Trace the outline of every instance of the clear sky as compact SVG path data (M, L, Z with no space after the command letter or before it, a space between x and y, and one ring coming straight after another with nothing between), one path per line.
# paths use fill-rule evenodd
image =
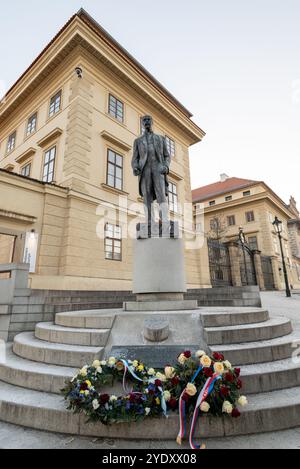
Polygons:
M33 0L2 0L0 23L0 80L3 92L10 87L73 13L83 7L185 105L194 115L193 120L208 133L202 143L191 148L191 171L193 188L217 181L220 173L224 172L231 176L263 180L287 202L291 193L300 202L299 175L300 96L300 0L294 0L153 0L149 1L133 0L53 0L49 1Z

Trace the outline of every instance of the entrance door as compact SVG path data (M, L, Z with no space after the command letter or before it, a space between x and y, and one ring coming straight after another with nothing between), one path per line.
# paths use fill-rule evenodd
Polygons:
M273 273L272 264L271 258L267 256L261 256L261 261L262 269L264 280L264 282L266 290L275 290L275 286Z
M208 244L209 262L211 282L213 287L228 286L232 286L231 271L230 260L229 256L228 247L216 240L208 239Z

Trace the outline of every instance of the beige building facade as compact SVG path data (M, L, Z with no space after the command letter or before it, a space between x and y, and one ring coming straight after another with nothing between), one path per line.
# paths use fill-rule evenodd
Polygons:
M265 272L265 286L262 281L262 288L275 289L281 290L285 288L279 241L273 222L276 215L282 222L282 239L283 249L290 285L294 288L300 288L299 261L299 217L290 204L286 204L263 182L231 177L223 174L218 182L193 190L194 217L204 212L204 221L201 225L201 217L198 216L199 220L197 230L203 230L207 239L216 238L225 243L236 242L239 238L239 228L242 227L247 244L251 250L259 252L262 262L262 268Z
M192 204L189 161L189 147L202 139L205 134L191 119L191 113L84 11L80 10L63 28L8 92L0 104L0 264L30 262L30 287L36 289L61 290L130 290L132 274L132 240L127 230L135 225L141 210L137 179L132 175L131 162L133 140L142 133L141 116L151 114L154 120L154 131L165 136L172 158L169 179L171 217L183 220L184 204ZM185 249L187 283L189 288L211 287L206 244L199 250ZM184 226L184 236L193 237L192 227Z

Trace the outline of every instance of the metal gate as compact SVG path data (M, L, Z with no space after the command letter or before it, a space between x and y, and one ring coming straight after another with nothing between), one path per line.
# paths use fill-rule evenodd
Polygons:
M268 290L274 290L275 288L274 278L273 274L272 261L270 257L266 256L261 256L261 262L263 275L264 279L265 289Z
M257 282L254 261L253 254L251 250L245 245L244 246L240 246L239 251L240 272L242 285L244 286L251 285L257 285Z
M213 287L220 286L232 286L231 270L229 254L227 246L223 244L216 240L208 239L208 246L209 262L210 274L211 282Z

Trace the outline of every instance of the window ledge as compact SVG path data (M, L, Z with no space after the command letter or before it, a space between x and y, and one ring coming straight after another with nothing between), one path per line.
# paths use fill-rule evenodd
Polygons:
M120 148L125 151L127 151L131 150L132 146L116 137L112 134L111 133L106 131L102 131L101 134L102 138Z
M128 192L121 190L118 189L108 185L109 184L102 183L101 186L103 189L109 192L116 193L114 194L124 195L128 196L129 194Z
M36 150L32 147L30 147L18 157L14 160L19 164L22 164L24 162L36 153Z
M57 127L40 140L37 143L38 146L43 148L44 147L48 145L51 141L60 136L63 132L63 130Z

